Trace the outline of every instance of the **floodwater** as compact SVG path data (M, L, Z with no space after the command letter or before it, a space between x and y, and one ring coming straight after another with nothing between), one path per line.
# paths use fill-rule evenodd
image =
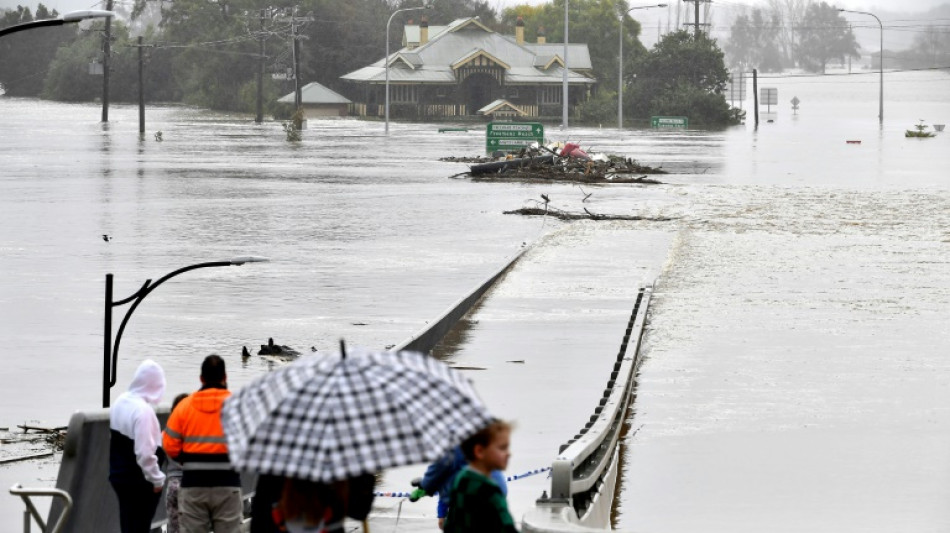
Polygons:
M945 355L950 344L950 136L906 140L902 133L922 118L929 124L950 122L950 75L938 72L886 74L884 128L877 124L877 76L760 79L759 87L779 87L776 121L721 131L655 132L646 130L570 129L571 140L676 172L662 186L592 186L591 211L674 219L628 223L631 230L669 231L673 237L654 299L632 425L639 430L626 441L616 526L639 531L946 531L950 522L950 451L950 370ZM159 360L169 376L169 395L196 388L199 360L210 351L227 356L232 389L271 367L258 357L242 365L239 349L265 343L268 337L302 350L332 350L341 336L349 343L380 347L398 343L437 316L520 248L567 224L501 214L549 195L558 207L580 211L582 193L569 185L483 183L448 178L468 167L439 161L440 156L481 154L484 138L480 131L437 134L438 124L393 124L387 139L380 123L349 120L312 121L301 144L286 143L281 126L180 107L148 107L145 140L139 141L136 107L113 105L108 126L99 125L99 107L0 97L0 332L7 346L0 382L0 428L20 424L65 425L72 411L99 407L101 401L104 274L115 273L116 299L133 294L144 282L186 265L246 255L267 256L272 262L192 271L160 287L134 312L121 342L116 396L143 356ZM51 461L0 467L0 485L52 486L57 465ZM11 528L22 521L18 500L0 497L0 520ZM795 116L788 102L795 95L802 101Z

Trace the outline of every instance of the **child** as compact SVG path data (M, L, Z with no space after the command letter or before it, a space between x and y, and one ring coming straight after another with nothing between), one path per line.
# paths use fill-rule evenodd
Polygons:
M178 500L182 473L182 465L168 456L166 475L167 482L166 491L166 499L167 533L180 533ZM172 403L171 412L188 394L182 393L175 397Z
M409 500L414 503L424 496L438 493L437 514L438 526L441 531L444 527L444 522L450 503L450 494L456 475L466 467L467 461L460 446L456 446L453 450L428 466L423 477L412 482L417 488L410 493ZM507 485L504 473L500 470L493 470L490 477L498 484L503 496L507 494Z
M511 426L506 422L495 419L490 424L467 439L460 445L469 465L459 473L455 480L451 493L450 507L444 525L444 533L480 533L491 532L518 533L499 485L491 479L491 471L496 470L505 470L510 456L509 450Z

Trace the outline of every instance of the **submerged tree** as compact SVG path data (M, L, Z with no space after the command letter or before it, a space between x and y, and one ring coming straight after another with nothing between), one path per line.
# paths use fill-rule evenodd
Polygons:
M808 5L799 31L800 35L800 41L798 47L798 58L801 66L810 71L824 73L828 63L833 60L844 61L847 56L859 57L857 41L848 23L840 14L838 9L824 2Z
M635 65L636 80L631 91L625 93L625 107L632 110L635 117L648 117L652 115L676 115L687 116L691 122L715 126L737 123L741 117L738 111L730 108L724 96L728 75L724 62L724 54L714 41L701 34L697 39L690 31L682 30L665 35L653 49L639 59Z
M724 46L725 53L731 67L739 69L756 68L765 72L774 72L782 70L783 64L781 53L779 49L779 29L781 24L777 14L773 13L766 19L767 15L763 10L753 9L750 15L742 14L738 16L731 27L730 36Z

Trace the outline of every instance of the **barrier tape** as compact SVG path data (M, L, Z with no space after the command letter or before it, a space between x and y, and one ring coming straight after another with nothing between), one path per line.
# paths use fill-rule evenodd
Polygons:
M552 467L545 467L533 470L532 470L519 474L512 475L506 477L506 482L516 481L524 478L550 471ZM374 496L379 497L406 498L410 496L411 492L395 491L389 492L373 492Z

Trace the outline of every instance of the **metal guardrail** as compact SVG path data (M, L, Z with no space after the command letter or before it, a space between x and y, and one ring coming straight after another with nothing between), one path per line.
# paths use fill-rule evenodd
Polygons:
M11 494L20 496L25 503L26 509L24 512L24 533L29 533L31 526L31 517L39 525L42 532L54 533L58 533L62 530L73 504L72 498L68 492L59 489L39 488L24 488L19 484L14 484L9 491ZM48 530L46 525L30 498L30 496L45 496L58 497L64 499L64 508L54 526Z
M609 527L610 508L616 483L619 440L625 423L640 361L639 348L653 287L647 286L640 289L607 385L590 421L576 435L560 448L559 454L552 464L551 496L539 498L534 509L525 515L522 525L522 533L547 533L599 531Z

